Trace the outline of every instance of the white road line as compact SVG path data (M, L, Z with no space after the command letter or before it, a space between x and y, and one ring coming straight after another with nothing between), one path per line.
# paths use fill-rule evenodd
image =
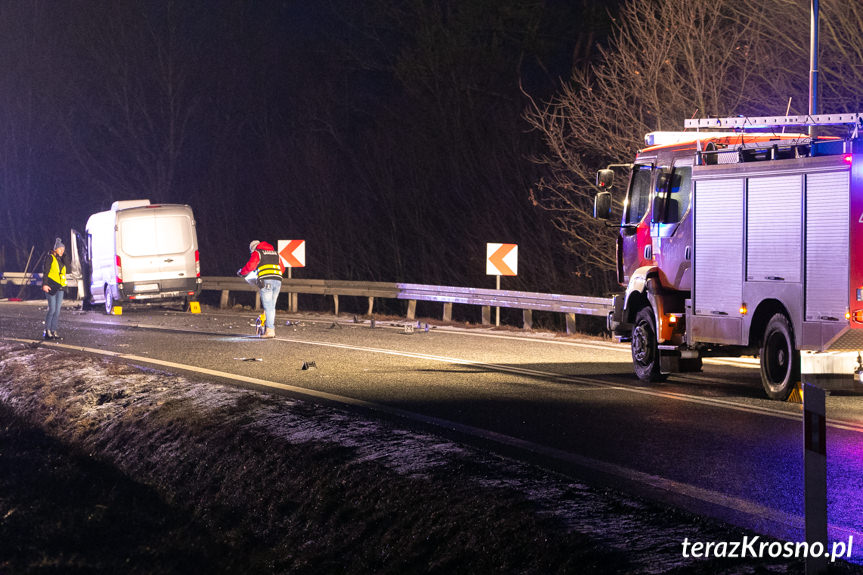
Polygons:
M578 376L568 376L554 372L509 366L451 357L411 352L404 352L379 348L287 338L275 338L278 340L313 346L334 348L430 360L445 363L492 369L497 371L542 378L567 383L573 383L632 393L705 405L742 412L771 416L783 419L802 422L802 406L795 406L800 413L793 413L775 408L744 404L733 401L716 398L707 398L680 393L651 390L623 384L615 384ZM863 433L863 425L845 421L829 420L827 426L834 428Z
M487 440L509 447L513 447L643 485L728 509L746 515L758 517L798 531L804 529L804 520L801 516L774 509L751 501L708 489L658 476L492 431L456 422L354 398L231 373L130 354L58 343L16 338L4 338L10 341L26 343L38 342L47 347L94 354L181 370L264 387L289 391L296 394L319 398L347 405L357 406L450 430ZM863 541L863 533L848 527L830 524L835 540L852 535ZM396 355L403 355L397 352L337 344L321 344L312 341L312 344L362 351L390 353ZM410 357L430 358L444 360L440 357L423 354L409 354ZM491 366L475 362L461 362L471 365ZM297 340L285 340L297 343L307 343Z
M746 404L731 400L704 397L676 392L653 390L620 383L612 383L580 376L569 376L554 372L489 363L452 357L361 346L278 337L275 340L321 347L327 347L434 361L451 364L485 368L518 375L548 379L564 383L572 383L648 396L674 400L727 409L739 412L764 415L792 421L802 421L802 405L795 405L796 413L776 408ZM131 327L167 331L198 333L195 330L146 324L119 324L107 322L91 322L87 325L104 325L114 327ZM863 433L863 424L828 418L827 426L836 429ZM225 336L237 336L227 332Z

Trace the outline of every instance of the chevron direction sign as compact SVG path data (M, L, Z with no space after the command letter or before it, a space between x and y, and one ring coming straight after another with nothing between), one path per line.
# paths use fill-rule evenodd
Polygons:
M305 267L305 240L278 240L277 245L277 250L282 263L286 268Z
M517 275L517 244L487 243L487 275L494 275L513 276Z

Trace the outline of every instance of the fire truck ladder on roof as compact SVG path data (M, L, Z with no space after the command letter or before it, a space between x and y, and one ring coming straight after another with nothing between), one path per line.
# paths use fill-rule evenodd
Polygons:
M736 117L688 119L683 122L686 129L698 129L707 128L711 129L724 128L744 129L751 128L768 128L788 126L827 126L846 125L853 126L855 138L859 128L863 127L863 113L841 113L837 114L803 115L793 116L768 116L750 117L740 116Z

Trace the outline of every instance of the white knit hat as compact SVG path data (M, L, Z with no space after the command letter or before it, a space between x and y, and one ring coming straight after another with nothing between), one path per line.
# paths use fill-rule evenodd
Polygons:
M254 251L256 247L256 246L261 242L257 240L253 240L249 245L250 253Z

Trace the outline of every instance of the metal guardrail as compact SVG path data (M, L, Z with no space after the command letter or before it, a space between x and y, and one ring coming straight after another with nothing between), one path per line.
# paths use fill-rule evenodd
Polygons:
M612 299L608 298L460 287L380 282L357 282L334 280L293 279L284 278L281 293L299 293L334 296L335 314L338 314L338 295L369 297L369 316L372 312L374 298L409 300L407 319L415 319L415 301L439 302L444 304L443 319L450 322L453 303L483 306L483 324L490 324L490 307L523 309L525 328L532 327L532 310L565 313L568 331L574 331L575 315L606 316L612 309ZM202 290L222 291L221 306L227 307L230 291L257 291L240 277L203 277Z
M415 319L416 301L438 302L443 304L443 320L451 321L453 303L483 307L483 324L490 324L490 308L495 307L523 309L524 327L529 329L532 325L532 311L546 311L566 314L567 331L574 331L576 315L600 316L605 317L612 309L612 300L608 298L475 288L398 283L284 278L281 293L291 294L289 302L291 311L296 311L296 293L333 296L336 316L339 308L339 296L356 296L369 298L368 315L372 314L375 298L408 300L407 319ZM230 292L256 292L256 309L260 306L256 288L239 277L202 276L202 291L221 291L220 307L228 307ZM2 285L32 286L41 284L41 274L4 272L2 276Z
M4 272L0 281L0 285L6 285L8 284L22 286L26 285L31 286L41 285L42 273Z

